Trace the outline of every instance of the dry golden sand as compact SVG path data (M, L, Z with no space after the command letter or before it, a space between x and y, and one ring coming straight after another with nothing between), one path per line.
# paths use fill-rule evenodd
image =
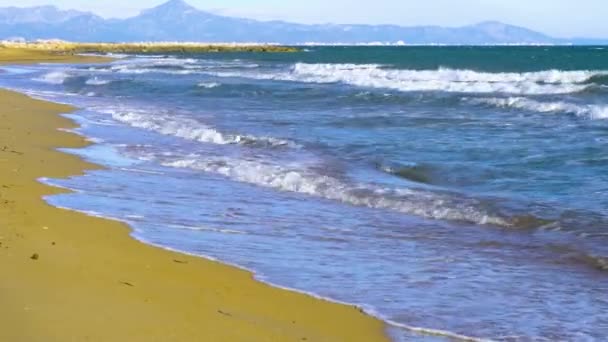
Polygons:
M57 114L73 111L71 107L32 99L21 94L0 89L0 342L105 341L387 341L382 322L365 315L353 307L330 303L307 296L271 287L255 281L250 273L215 262L158 249L138 242L129 236L129 228L123 224L51 207L42 200L43 196L64 191L37 183L40 177L69 177L97 167L74 156L55 151L56 147L81 147L87 144L83 138L57 129L73 127L73 122ZM17 53L11 57L10 62L21 60Z

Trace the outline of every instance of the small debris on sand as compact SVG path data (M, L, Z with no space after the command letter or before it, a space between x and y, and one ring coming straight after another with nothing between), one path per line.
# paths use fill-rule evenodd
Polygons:
M230 317L232 317L232 314L228 313L218 309L217 312L220 314Z

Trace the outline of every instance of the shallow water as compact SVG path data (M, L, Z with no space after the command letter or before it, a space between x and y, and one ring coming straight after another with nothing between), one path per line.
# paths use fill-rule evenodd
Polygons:
M79 192L47 198L54 205L124 220L134 227L134 236L148 243L210 257L253 270L261 280L340 301L357 304L392 323L394 340L439 340L466 336L505 341L602 341L608 334L608 155L608 51L582 47L486 48L313 48L297 54L243 54L180 56L139 56L97 66L49 66L8 68L0 84L51 100L71 103L83 108L72 117L83 126L78 131L98 142L87 149L69 151L110 167L80 177L47 181Z

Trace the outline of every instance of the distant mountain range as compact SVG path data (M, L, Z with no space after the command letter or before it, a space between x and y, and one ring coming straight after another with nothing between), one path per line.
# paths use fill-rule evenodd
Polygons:
M279 21L262 21L222 16L196 9L182 0L171 0L166 3L154 8L143 11L137 16L125 19L105 19L92 13L70 10L64 11L52 6L21 8L14 7L0 8L0 39L21 38L29 40L42 39L60 39L81 42L184 41L199 42L264 42L285 44L326 43L356 44L361 43L383 43L473 45L506 44L608 44L608 40L578 39L563 39L555 38L524 28L496 22L486 22L474 25L452 28L433 26L408 27L393 25L342 25L332 24L312 25L298 24Z

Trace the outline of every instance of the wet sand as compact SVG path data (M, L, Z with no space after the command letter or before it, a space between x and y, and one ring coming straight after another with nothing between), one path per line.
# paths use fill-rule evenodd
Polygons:
M388 341L383 323L362 313L355 307L331 303L300 294L275 288L254 280L250 273L216 262L166 251L137 242L129 236L129 227L121 223L51 207L41 197L66 191L44 185L36 181L41 177L67 177L100 167L54 150L58 147L83 147L88 143L79 136L58 129L74 127L74 123L58 114L73 111L72 107L32 99L22 94L0 90L0 273L0 322L0 341L289 341ZM0 50L0 63L52 61L75 62L76 57L64 56L24 55Z

